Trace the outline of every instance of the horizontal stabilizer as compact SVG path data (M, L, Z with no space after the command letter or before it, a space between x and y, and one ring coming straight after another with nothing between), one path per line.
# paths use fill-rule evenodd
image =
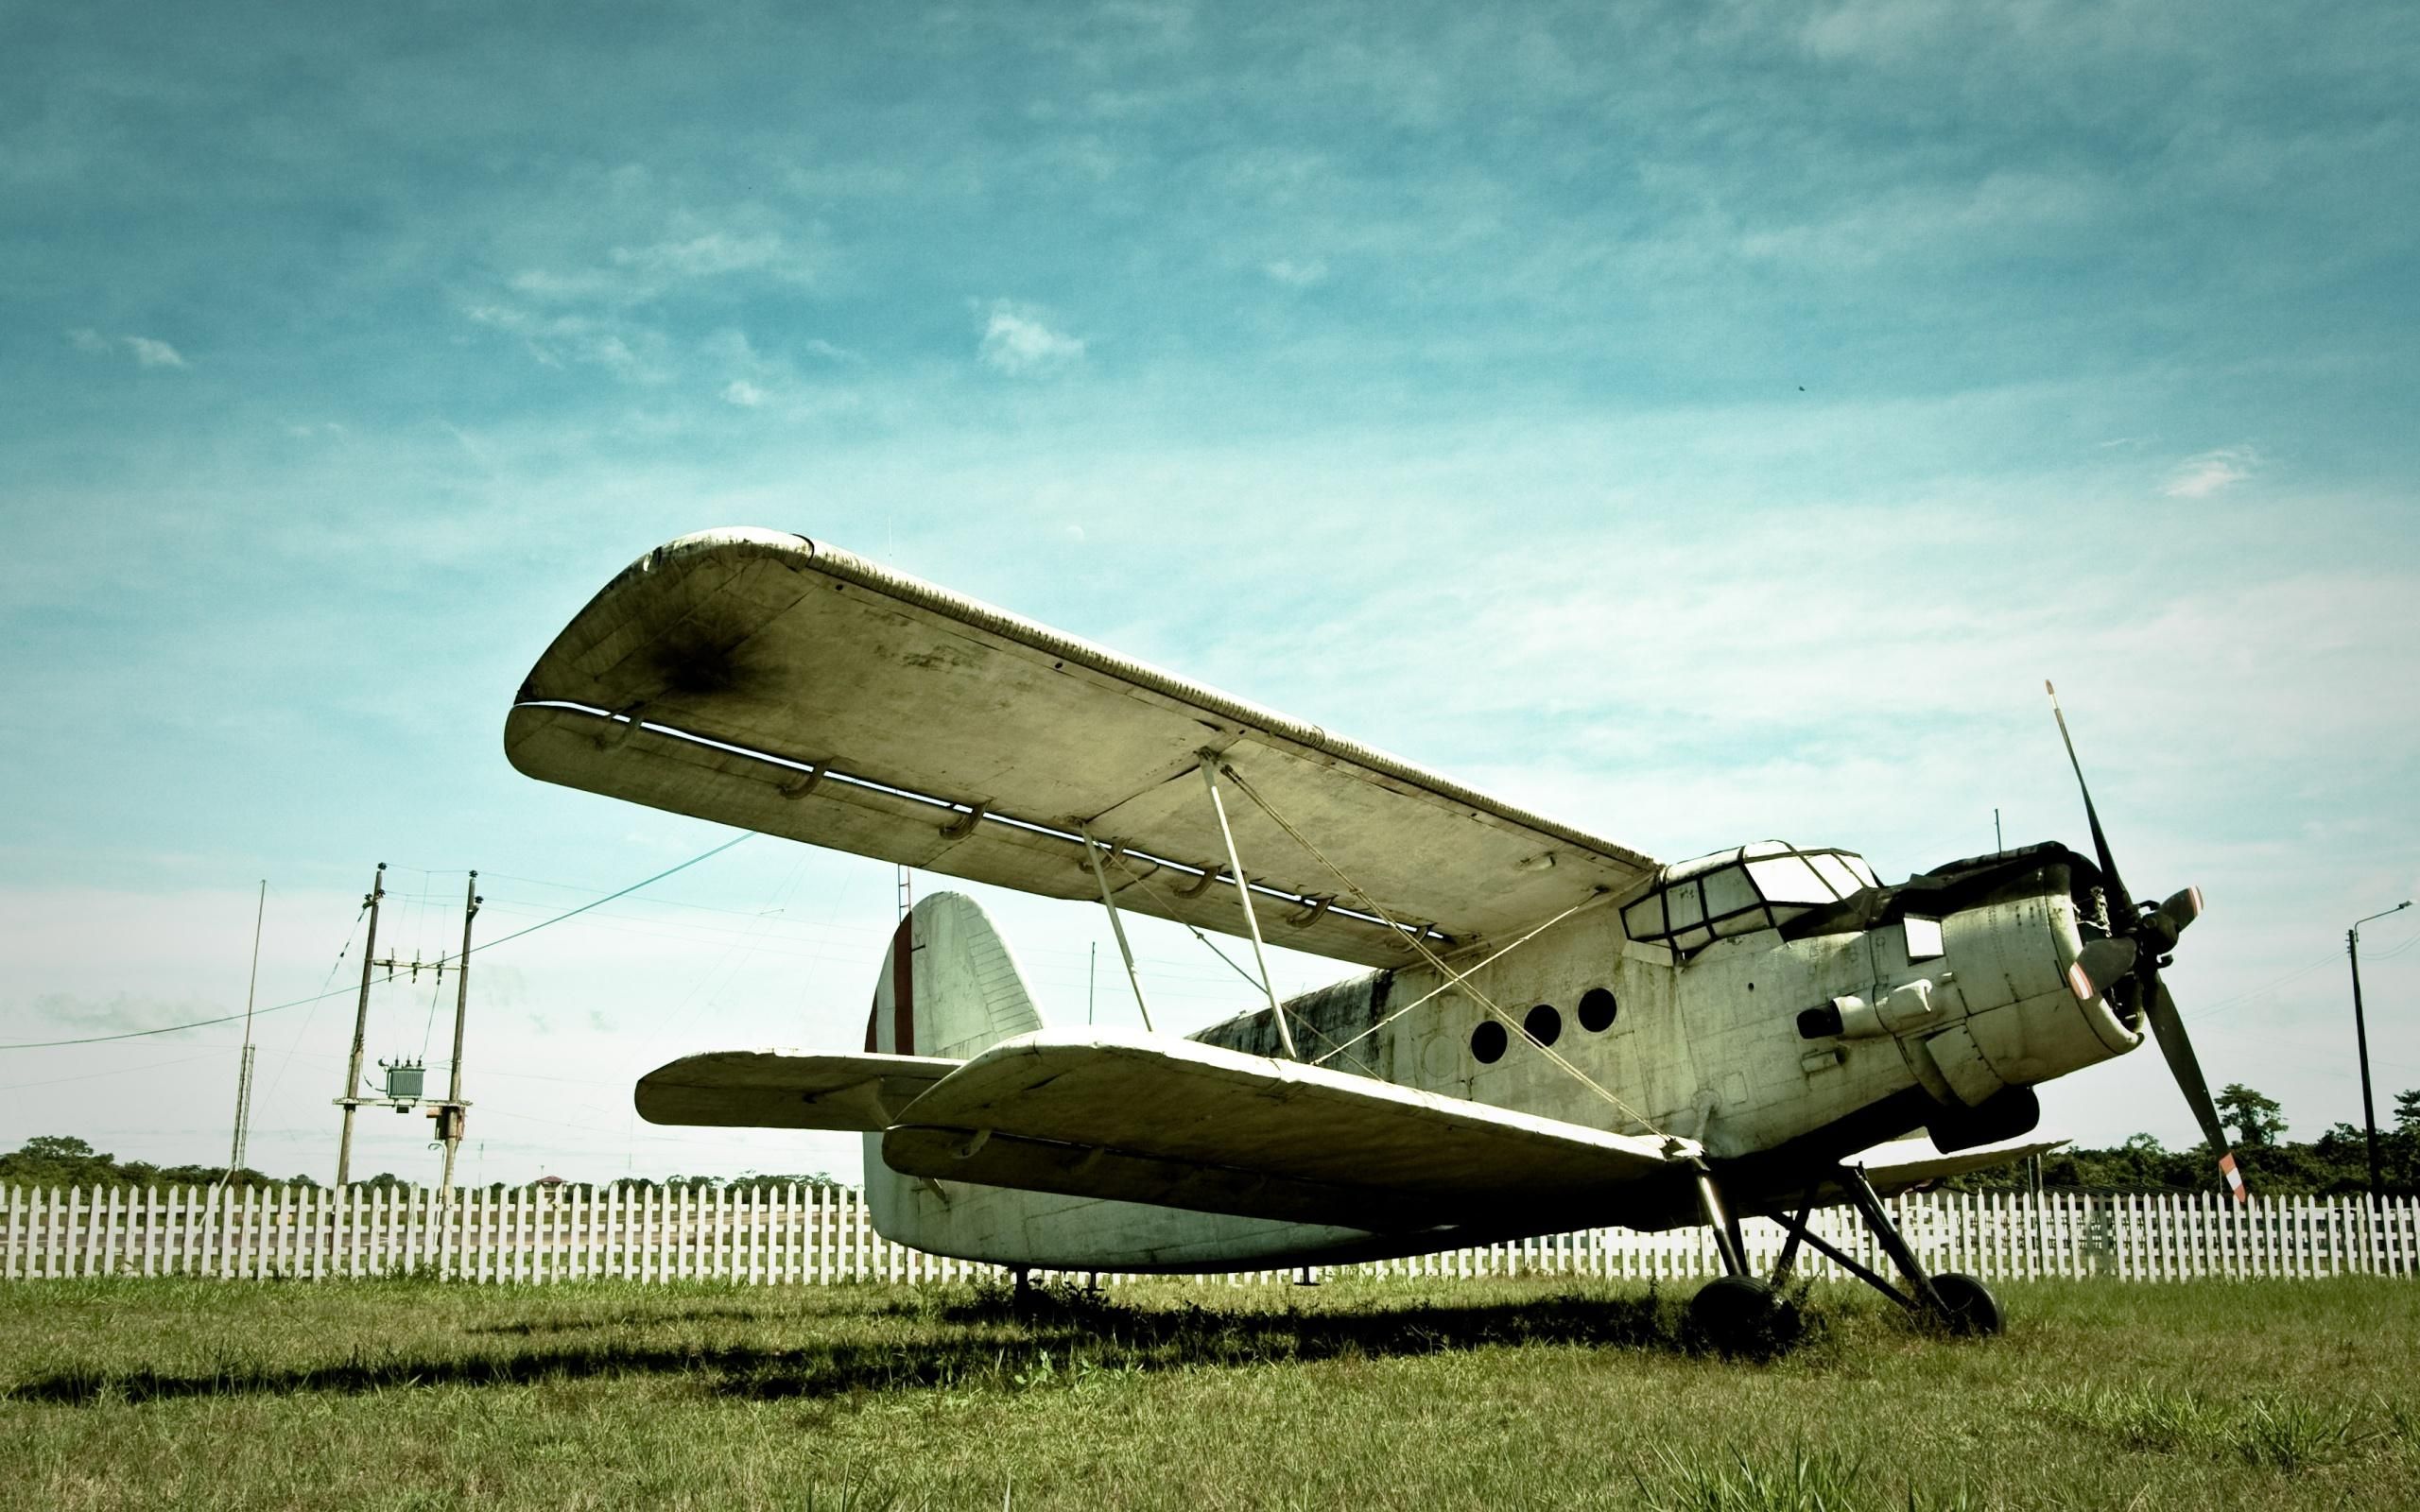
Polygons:
M726 1051L686 1057L649 1073L637 1083L633 1098L638 1113L648 1122L661 1125L802 1128L877 1132L890 1125L899 1111L964 1063L954 1059L885 1054L804 1055L776 1051Z
M908 1175L1390 1232L1520 1221L1535 1229L1540 1212L1557 1215L1552 1227L1585 1226L1616 1195L1649 1178L1678 1172L1696 1145L1612 1132L1185 1040L1097 1027L1024 1035L977 1056L904 1109L883 1143L883 1162Z
M2016 1145L1960 1152L1956 1154L1895 1163L1868 1166L1867 1177L1880 1194L1891 1195L1951 1177L2012 1164L2065 1146L2069 1141L2065 1139Z

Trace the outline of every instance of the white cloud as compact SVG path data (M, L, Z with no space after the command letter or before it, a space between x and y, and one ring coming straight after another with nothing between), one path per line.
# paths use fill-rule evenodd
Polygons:
M991 305L987 325L977 352L982 362L1010 376L1033 376L1058 370L1083 360L1087 343L1050 327L1037 313L1005 301L996 301Z
M145 368L167 367L183 368L188 366L181 353L167 342L141 336L130 335L124 338L126 344L134 354L139 365Z
M2185 460L2174 469L2161 490L2167 497L2195 499L2207 498L2252 476L2261 460L2256 451L2248 444L2212 450Z
M553 304L594 303L627 307L655 301L683 284L737 277L753 277L804 286L817 282L828 262L819 227L803 227L803 236L780 228L700 227L693 216L676 216L672 233L654 240L616 243L584 266L527 267L509 277L507 286L524 299ZM762 214L744 213L742 219L764 221Z
M760 407L767 398L765 391L753 384L742 379L734 379L723 388L721 396L726 402L734 405L746 408Z
M785 260L786 245L780 234L770 232L743 235L714 232L691 237L664 241L643 247L614 247L610 258L617 266L681 278L697 278L768 267Z
M1268 277L1279 283L1294 287L1308 287L1324 282L1328 276L1328 268L1323 260L1316 259L1302 261L1280 259L1265 264L1263 270Z
M189 363L173 345L164 340L137 335L109 336L91 328L74 328L67 332L68 339L78 350L97 354L110 352L121 347L131 353L141 368L187 368Z
M465 318L521 338L531 357L544 367L563 368L566 358L603 367L631 381L654 382L663 377L661 361L641 356L625 335L636 337L660 358L662 342L654 333L624 322L570 315L544 316L502 303L475 303L464 306Z

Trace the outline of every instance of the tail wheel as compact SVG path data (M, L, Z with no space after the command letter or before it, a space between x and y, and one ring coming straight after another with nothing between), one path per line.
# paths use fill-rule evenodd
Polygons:
M2004 1331L2004 1314L1996 1297L1978 1278L1962 1273L1940 1273L1931 1278L1932 1288L1943 1303L1942 1324L1950 1334L1978 1337L1997 1335Z
M1772 1285L1753 1276L1733 1275L1718 1278L1702 1288L1689 1304L1689 1319L1692 1331L1703 1343L1724 1354L1759 1356L1778 1353L1798 1340L1804 1326L1797 1308Z

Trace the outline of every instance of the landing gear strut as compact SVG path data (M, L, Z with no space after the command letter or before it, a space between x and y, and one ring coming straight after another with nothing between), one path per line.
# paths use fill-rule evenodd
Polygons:
M1691 1332L1721 1353L1762 1356L1776 1353L1797 1341L1804 1323L1795 1305L1783 1295L1777 1282L1786 1276L1788 1258L1774 1280L1761 1280L1748 1270L1744 1240L1736 1215L1729 1211L1709 1170L1701 1162L1694 1173L1702 1216L1711 1228L1726 1273L1702 1288L1688 1306Z
M1775 1212L1788 1236L1770 1280L1751 1273L1737 1219L1725 1203L1710 1171L1701 1163L1695 1177L1702 1218L1711 1228L1726 1273L1702 1288L1689 1306L1692 1331L1724 1354L1770 1354L1795 1341L1803 1328L1797 1310L1783 1293L1803 1245L1815 1249L1910 1313L1953 1335L1980 1336L2000 1333L2005 1320L1996 1297L1979 1279L1961 1273L1929 1274L1890 1218L1861 1168L1842 1166L1833 1176L1903 1280L1897 1286L1809 1229L1812 1191L1794 1214Z
M1803 1204L1795 1214L1774 1214L1789 1233L1776 1269L1775 1281L1786 1280L1802 1241L1904 1308L1953 1334L1972 1336L1997 1335L2005 1325L1997 1299L1979 1279L1962 1273L1928 1274L1887 1213L1861 1168L1843 1165L1833 1175L1904 1281L1904 1290L1840 1250L1806 1227L1811 1204Z

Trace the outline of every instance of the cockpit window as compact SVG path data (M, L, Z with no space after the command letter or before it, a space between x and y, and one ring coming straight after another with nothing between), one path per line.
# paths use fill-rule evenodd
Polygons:
M1765 902L1819 904L1834 902L1838 894L1818 873L1806 859L1793 856L1748 862L1745 869Z
M1804 858L1839 896L1844 897L1863 886L1873 885L1870 878L1860 879L1848 864L1849 859L1834 853L1817 853Z
M1662 944L1684 955L1720 938L1772 928L1808 911L1877 884L1860 857L1839 850L1803 850L1779 841L1767 841L1666 867L1651 890L1623 909L1624 929L1633 940Z
M1707 874L1703 880L1708 917L1718 918L1755 907L1760 901L1742 868L1729 868Z

